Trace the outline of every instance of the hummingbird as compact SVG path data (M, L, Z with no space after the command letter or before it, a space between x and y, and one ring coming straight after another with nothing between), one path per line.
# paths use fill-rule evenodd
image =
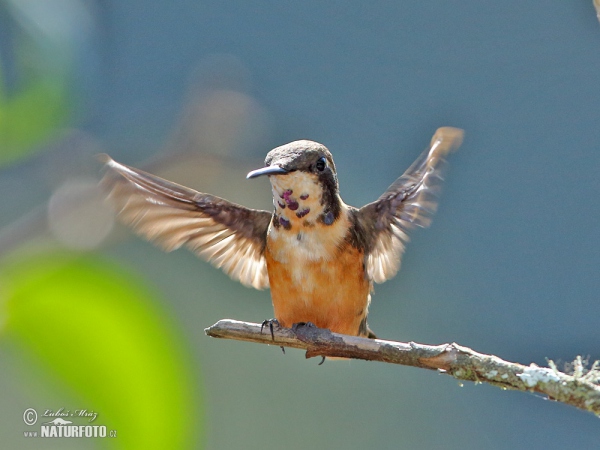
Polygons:
M445 126L436 131L429 146L404 173L375 201L360 208L347 205L340 196L336 167L331 153L324 145L310 140L295 141L271 150L266 157L264 167L248 172L247 179L266 176L270 179L274 208L272 212L247 208L210 194L202 193L117 162L105 155L106 171L102 182L120 220L142 236L168 251L185 246L244 285L258 289L270 288L275 322L284 327L307 324L348 335L376 338L366 322L374 283L382 283L398 273L409 231L416 227L427 227L437 207L446 155L462 144L463 130Z

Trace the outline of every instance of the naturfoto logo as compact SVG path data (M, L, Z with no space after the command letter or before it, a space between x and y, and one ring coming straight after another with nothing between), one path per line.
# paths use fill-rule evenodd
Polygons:
M28 408L23 414L24 423L29 426L33 426L37 423L38 417L54 419L41 423L39 431L35 430L24 431L24 437L61 438L103 438L108 436L114 438L118 436L116 430L107 430L106 425L90 425L96 420L98 416L96 412L85 409L68 410L63 407L57 410L45 409L41 415L33 408ZM74 420L81 420L87 418L87 424L81 425L74 424Z

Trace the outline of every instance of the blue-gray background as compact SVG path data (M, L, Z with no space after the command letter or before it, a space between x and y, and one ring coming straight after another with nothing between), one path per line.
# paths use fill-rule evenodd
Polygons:
M221 183L174 176L179 181L256 206L270 207L267 181L244 181L244 171L260 166L268 149L302 137L325 143L335 156L344 201L357 207L377 198L425 147L437 127L449 125L466 129L465 143L451 159L440 207L431 228L414 232L398 277L376 288L370 315L371 326L382 338L435 344L452 341L513 361L546 365L546 357L565 364L578 355L599 360L600 219L600 27L591 1L573 1L285 2L269 1L104 1L73 2L88 24L77 43L74 73L79 107L69 127L94 148L132 165L163 159L166 152L199 151L201 161L219 166ZM596 448L600 439L600 423L595 416L530 394L506 392L486 385L465 385L433 372L375 363L305 361L301 352L228 341L205 338L203 328L224 317L257 322L272 316L268 293L248 290L183 250L168 255L132 236L117 246L104 245L102 253L135 267L160 293L190 345L202 376L207 428L206 448L390 448L501 449L524 448ZM93 174L99 168L75 151L52 145L23 164L0 172L2 225L7 225L47 199L66 177ZM18 386L12 396L19 396L19 381L3 379L3 388Z

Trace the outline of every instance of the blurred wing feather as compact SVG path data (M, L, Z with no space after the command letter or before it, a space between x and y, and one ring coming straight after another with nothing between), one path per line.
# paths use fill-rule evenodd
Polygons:
M106 156L106 173L101 183L108 193L108 199L122 221L138 233L167 251L171 251L185 246L244 285L260 289L268 288L269 283L264 253L267 231L271 218L271 212L249 209L212 195L201 193L142 171L118 163Z
M443 180L442 176L446 163L444 156L461 145L464 131L454 128L446 127L438 129L432 139L430 147L424 151L405 173L395 181L378 200L359 209L356 214L357 225L363 229L366 240L363 244L365 248L365 263L367 276L379 284L391 278L398 272L405 245L409 240L408 231L416 226L427 227L431 223L431 219L437 208L437 202Z

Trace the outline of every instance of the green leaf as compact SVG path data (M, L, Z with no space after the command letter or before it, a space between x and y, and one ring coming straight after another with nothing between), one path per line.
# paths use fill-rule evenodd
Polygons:
M98 414L97 424L118 430L118 439L105 438L104 443L118 448L173 449L189 448L203 434L202 419L195 411L194 404L198 397L193 388L189 356L174 328L149 294L142 281L121 267L92 257L77 258L62 254L52 254L10 265L1 272L3 289L8 296L3 313L6 317L1 338L16 340L24 351L29 352L82 399L86 399Z

